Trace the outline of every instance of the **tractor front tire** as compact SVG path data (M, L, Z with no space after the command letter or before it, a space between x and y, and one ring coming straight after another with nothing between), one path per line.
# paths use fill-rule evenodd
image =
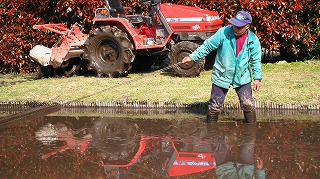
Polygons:
M180 62L182 62L182 59L190 54L199 47L199 45L195 43L187 41L182 41L172 46L171 52L168 55L168 56L170 60L170 66L174 65ZM173 74L174 76L187 77L195 77L200 75L200 74L204 69L205 60L204 58L194 62L189 62L184 64L180 64L172 68Z
M115 26L101 26L93 31L89 36L85 44L86 49L83 57L88 60L88 70L94 70L98 78L103 76L110 77L118 77L127 76L128 72L131 67L131 62L133 62L135 56L132 51L133 50L133 46L131 42L128 38L126 33L119 29Z

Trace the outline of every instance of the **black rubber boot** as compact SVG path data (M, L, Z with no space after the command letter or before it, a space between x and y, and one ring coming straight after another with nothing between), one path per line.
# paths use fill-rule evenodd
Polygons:
M244 118L246 119L244 119L246 123L255 123L256 121L256 113L254 108L253 110L249 111L244 111Z
M219 111L211 111L209 110L207 114L206 122L209 123L211 121L217 122L218 121Z

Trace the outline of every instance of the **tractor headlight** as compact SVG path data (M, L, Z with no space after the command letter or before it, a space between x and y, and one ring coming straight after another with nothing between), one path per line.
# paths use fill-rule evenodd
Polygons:
M202 21L205 22L212 22L210 21L220 20L220 17L218 15L214 16L210 16L206 15L206 16L202 18Z

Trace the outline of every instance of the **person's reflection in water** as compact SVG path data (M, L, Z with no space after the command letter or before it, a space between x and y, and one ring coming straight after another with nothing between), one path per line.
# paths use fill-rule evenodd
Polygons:
M252 177L259 178L265 178L265 170L263 167L263 162L258 156L255 163L255 146L256 130L257 124L245 124L245 131L243 136L241 142L239 150L236 155L232 155L230 151L227 146L230 145L226 138L227 137L223 137L218 140L218 144L215 149L214 152L217 167L216 170L216 174L218 178L233 179L237 179L237 178L241 179L254 178Z

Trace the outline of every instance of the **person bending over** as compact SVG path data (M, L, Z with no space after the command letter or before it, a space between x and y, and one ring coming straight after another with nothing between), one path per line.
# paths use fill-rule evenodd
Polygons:
M211 51L218 50L215 59L211 78L212 84L211 94L208 106L207 121L217 121L220 111L225 99L226 94L231 86L235 89L239 99L241 108L244 112L245 122L251 123L256 121L256 116L254 102L252 95L252 90L251 83L253 80L253 90L257 92L260 88L260 83L262 79L261 60L262 52L260 42L257 36L249 29L252 22L252 17L248 12L244 11L237 12L235 17L231 18L229 21L231 25L220 28L213 36L204 41L204 43L188 56L183 58L182 63L194 62L208 55Z

